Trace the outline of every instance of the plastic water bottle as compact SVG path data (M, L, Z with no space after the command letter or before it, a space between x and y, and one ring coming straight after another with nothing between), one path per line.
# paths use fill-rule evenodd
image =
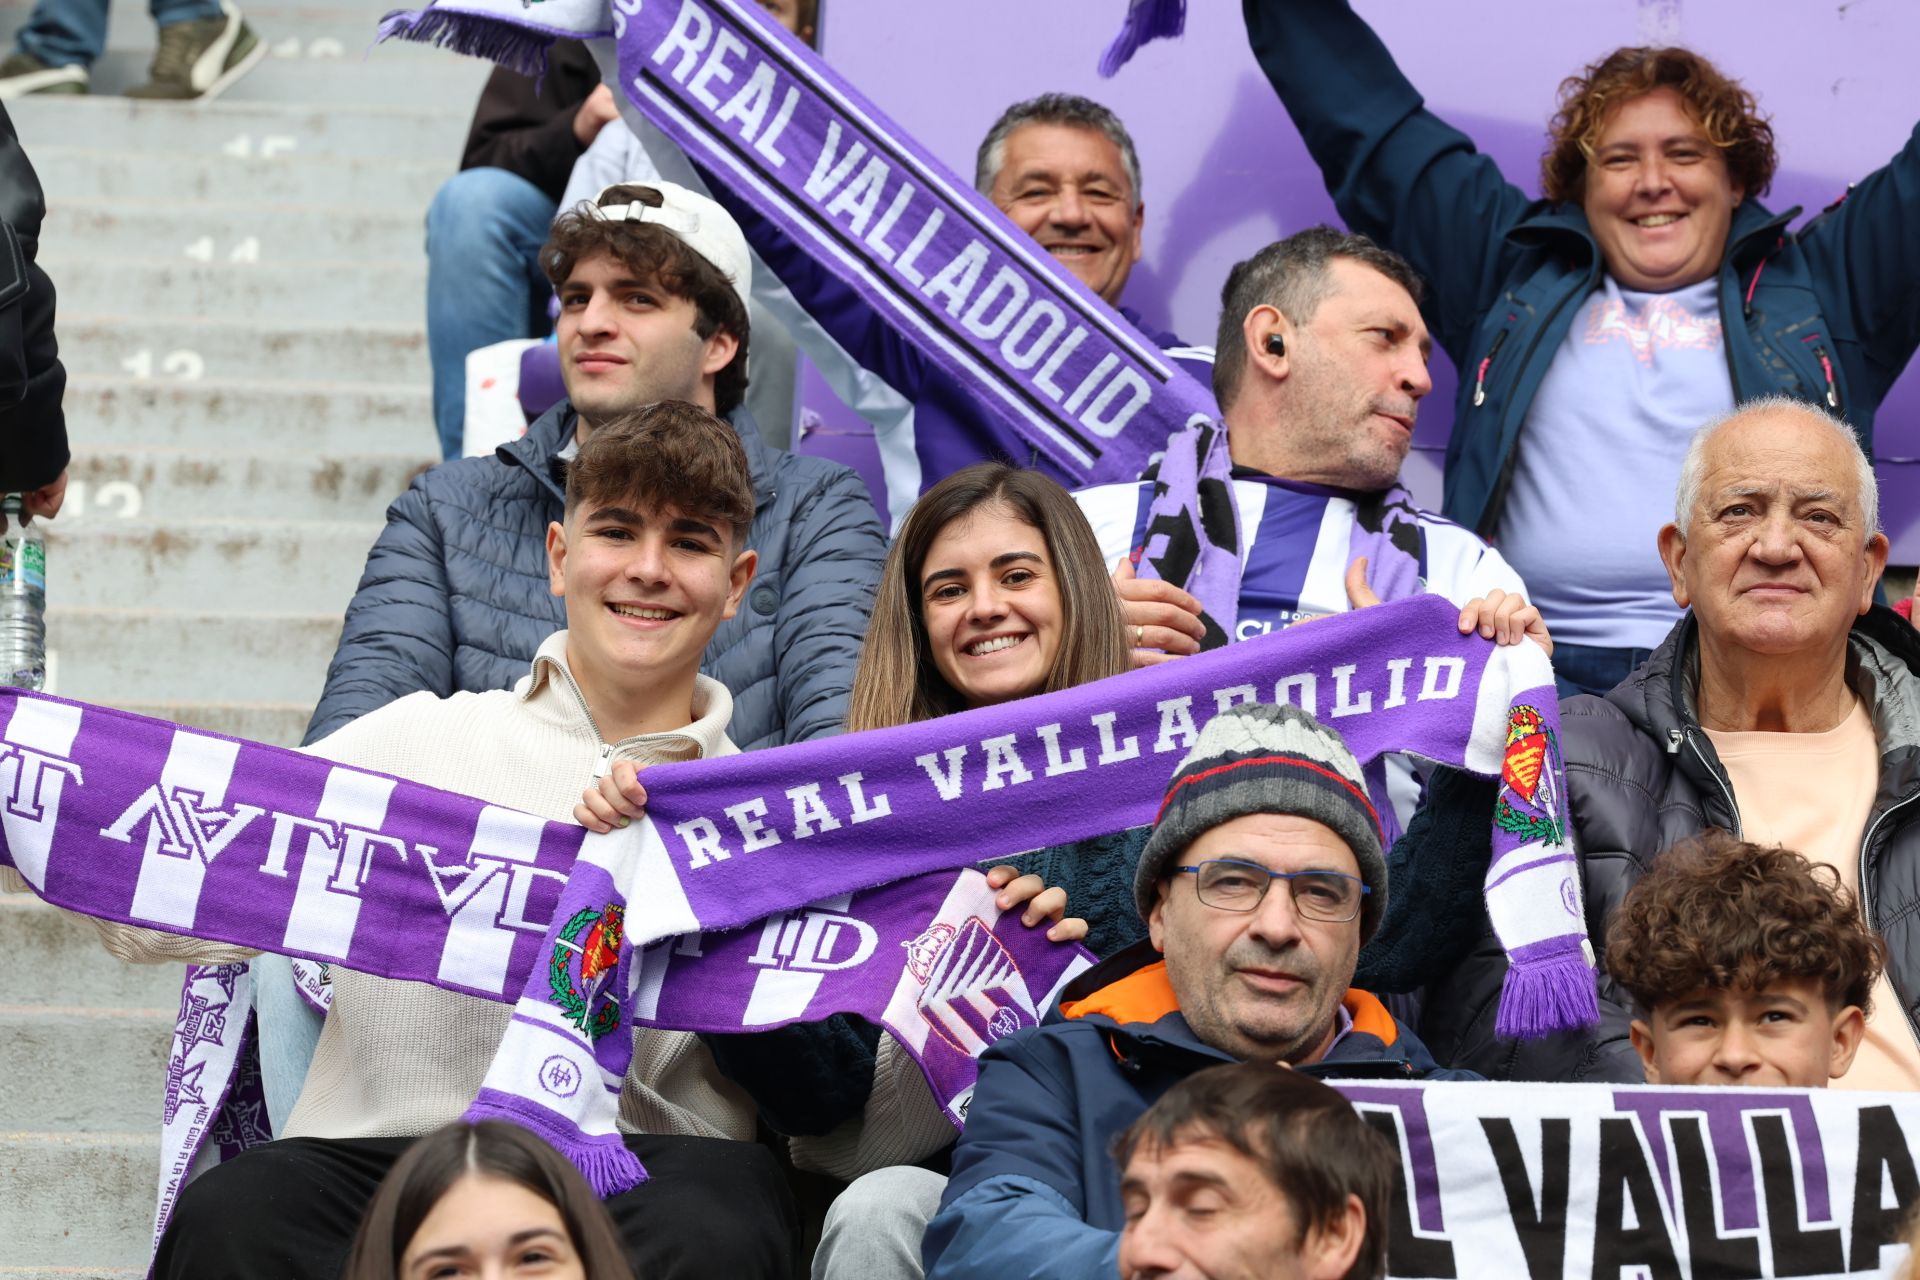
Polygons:
M11 493L0 499L0 513L4 513L7 528L0 536L0 684L39 691L45 682L45 544L40 525L26 523L23 496Z

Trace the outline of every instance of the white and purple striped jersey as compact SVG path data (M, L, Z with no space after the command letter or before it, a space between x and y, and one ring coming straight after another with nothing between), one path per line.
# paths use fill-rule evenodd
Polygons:
M1368 495L1280 479L1236 467L1231 484L1240 517L1242 574L1234 639L1247 639L1299 621L1349 610L1345 584L1357 514L1365 503L1411 502L1403 489ZM1441 595L1459 606L1496 588L1526 595L1524 583L1498 552L1472 532L1428 511L1411 508L1419 533L1417 554L1417 590ZM1140 549L1152 496L1151 482L1098 485L1073 494L1090 522L1109 568ZM1378 577L1372 577L1383 600L1413 593L1381 585Z

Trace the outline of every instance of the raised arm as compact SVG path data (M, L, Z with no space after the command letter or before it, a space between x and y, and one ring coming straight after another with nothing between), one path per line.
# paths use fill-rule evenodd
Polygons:
M1339 213L1353 230L1365 233L1405 256L1431 285L1425 309L1438 341L1452 353L1462 351L1474 324L1500 287L1506 233L1531 203L1467 137L1432 114L1377 35L1344 0L1242 0L1251 48L1324 176Z
M1857 182L1838 206L1810 225L1802 235L1802 246L1815 267L1815 277L1834 279L1840 291L1840 314L1829 314L1829 322L1849 324L1869 364L1870 386L1864 389L1876 403L1902 371L1920 342L1920 235L1914 230L1920 215L1920 125L1916 127L1905 145L1886 165Z

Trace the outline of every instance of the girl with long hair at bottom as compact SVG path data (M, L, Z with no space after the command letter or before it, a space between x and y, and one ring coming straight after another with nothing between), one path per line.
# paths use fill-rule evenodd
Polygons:
M351 1252L345 1280L464 1280L476 1277L553 1280L635 1280L610 1215L578 1169L532 1132L504 1121L456 1122L419 1139L398 1159L372 1199Z

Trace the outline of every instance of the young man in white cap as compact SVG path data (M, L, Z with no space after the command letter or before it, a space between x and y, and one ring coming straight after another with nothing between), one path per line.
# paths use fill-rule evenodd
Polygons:
M1117 954L1074 981L1044 1024L988 1048L947 1187L923 1242L928 1280L1006 1276L1045 1256L1051 1277L1115 1276L1125 1211L1110 1146L1116 1137L1180 1080L1211 1065L1250 1060L1277 1062L1323 1077L1452 1078L1374 996L1350 987L1359 953L1385 914L1388 882L1379 824L1357 762L1336 733L1292 706L1242 705L1211 720L1169 783L1162 810L1135 873L1136 900L1149 925L1150 940Z

